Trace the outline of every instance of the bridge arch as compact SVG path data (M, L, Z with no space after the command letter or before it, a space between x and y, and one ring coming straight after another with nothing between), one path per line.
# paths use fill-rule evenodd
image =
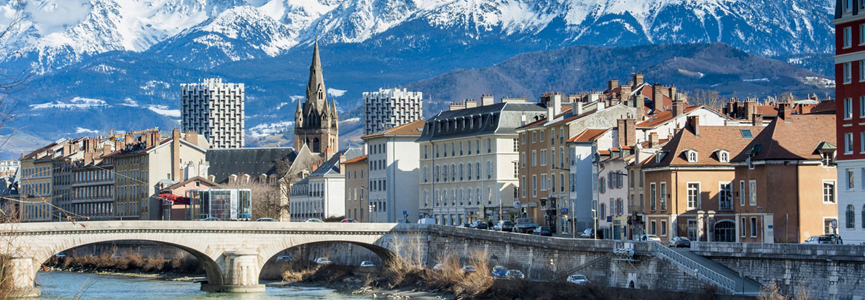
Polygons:
M43 250L38 250L33 253L33 264L34 262L33 274L26 274L32 278L35 278L36 272L41 269L41 265L58 253L65 252L79 247L108 242L123 242L128 241L133 242L137 241L150 242L177 248L187 252L198 260L205 272L209 283L222 284L224 276L217 262L221 257L214 258L193 246L181 244L176 241L167 241L156 238L114 238L103 236L98 236L82 239L76 239L65 241L51 245L46 245Z

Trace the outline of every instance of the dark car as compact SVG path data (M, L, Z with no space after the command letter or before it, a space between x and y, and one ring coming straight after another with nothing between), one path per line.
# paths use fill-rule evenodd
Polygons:
M503 220L498 222L493 228L494 230L499 231L508 231L508 232L513 230L514 223L511 221L507 220Z
M508 271L509 270L504 267L500 266L496 266L492 269L491 273L492 277L499 278L505 278Z
M479 229L487 229L488 227L487 223L486 222L478 221L474 221L476 222L472 222L469 226L470 228Z
M546 226L540 226L542 227L537 227L533 232L533 234L543 236L552 236L552 231L550 227Z
M689 248L690 246L690 242L691 242L688 238L684 237L674 237L666 244L670 247L677 247L675 248L682 247Z

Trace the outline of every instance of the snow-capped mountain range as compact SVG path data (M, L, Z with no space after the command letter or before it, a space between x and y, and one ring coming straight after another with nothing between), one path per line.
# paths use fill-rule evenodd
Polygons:
M552 47L575 44L608 45L627 45L657 43L723 42L753 53L764 55L831 52L833 27L829 22L834 0L803 0L781 1L759 0L31 0L26 4L24 18L0 55L7 62L26 62L43 73L78 61L87 56L113 51L144 52L156 46L162 49L173 48L170 43L195 44L204 51L218 51L230 61L282 55L298 45L307 45L319 37L324 44L367 42L391 30L412 29L393 47L411 47L413 42L423 42L438 35L429 31L445 31L458 37L461 43L492 38L518 40ZM0 10L0 22L12 18L12 0ZM220 60L200 65L209 69L224 61Z
M16 96L23 102L15 128L20 142L16 147L0 147L0 157L14 157L24 150L42 146L33 137L48 139L153 127L170 128L178 127L179 85L209 77L221 77L227 82L246 83L246 144L255 146L255 140L290 130L296 104L305 92L312 42L319 38L325 79L345 120L360 116L351 110L359 104L362 92L407 85L457 69L488 68L521 53L559 49L575 45L620 46L722 42L752 54L773 57L831 76L831 55L834 51L834 27L831 23L833 0L349 0L27 0L20 22L0 42L0 73L27 70L34 72L24 92ZM467 91L533 98L533 95L505 95L498 85L446 76L419 84L429 102L459 99ZM628 63L601 73L624 80L636 68L662 67L667 61L650 59L653 49L622 49L635 52ZM697 81L691 88L753 86L725 73L736 65L715 68L724 82ZM700 47L676 45L661 49L670 57L692 57ZM14 0L0 0L0 27L16 17ZM799 82L772 79L771 92L779 92ZM571 93L573 86L559 85L553 73L546 88ZM585 66L614 68L600 58L585 62ZM653 80L669 84L678 79L668 72ZM524 71L504 77L537 76L537 72ZM592 82L583 82L581 88L603 88ZM596 72L588 69L566 70L572 73ZM339 127L347 132L354 126L348 122ZM8 127L0 132L0 139L11 133ZM765 69L777 69L777 65L765 64ZM544 70L561 69L562 64Z

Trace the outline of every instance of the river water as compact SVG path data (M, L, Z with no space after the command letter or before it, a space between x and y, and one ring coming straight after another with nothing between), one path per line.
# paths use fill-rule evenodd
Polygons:
M185 281L167 281L149 278L65 272L38 272L36 280L42 292L42 299L124 299L144 300L167 299L233 299L256 300L283 299L310 300L314 299L337 300L366 300L372 298L337 293L332 290L322 288L276 287L267 287L265 293L257 294L239 294L209 293L200 291L200 283Z

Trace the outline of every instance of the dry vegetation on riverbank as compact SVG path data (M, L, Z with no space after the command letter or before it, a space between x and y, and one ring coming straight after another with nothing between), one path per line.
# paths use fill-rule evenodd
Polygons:
M76 271L120 271L127 272L162 273L203 274L204 272L196 258L188 254L178 254L174 258L168 259L160 257L144 257L140 254L136 253L127 253L118 257L114 258L109 253L104 253L95 256L83 255L78 255L73 253L65 257L54 257L45 264L48 267L52 267L65 270Z

